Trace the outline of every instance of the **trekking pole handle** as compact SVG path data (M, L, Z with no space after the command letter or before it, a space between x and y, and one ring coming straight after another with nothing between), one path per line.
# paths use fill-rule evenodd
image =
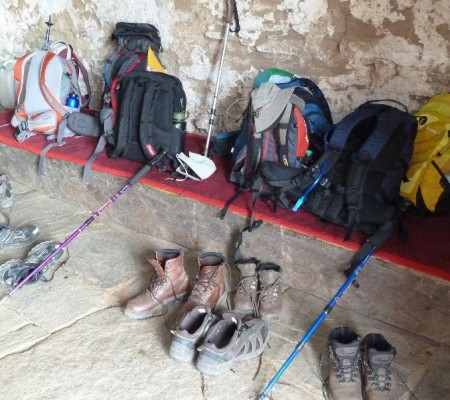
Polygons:
M234 0L226 0L226 6L225 21L227 24L231 24L233 20L233 14L234 4Z

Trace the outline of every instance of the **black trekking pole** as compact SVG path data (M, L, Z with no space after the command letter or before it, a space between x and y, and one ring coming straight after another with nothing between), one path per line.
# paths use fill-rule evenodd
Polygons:
M49 50L50 42L50 31L53 24L51 21L51 16L50 14L49 19L47 22L45 22L47 26L45 38L44 43L43 50Z
M234 32L237 36L240 29L238 14L235 0L226 0L226 14L225 18L226 24L225 38L224 39L219 68L215 89L212 107L210 113L209 125L206 144L204 154L205 158L208 156L208 152L216 111L216 107L218 96L218 94L223 67L229 32ZM232 31L230 27L233 21L233 17L235 21L235 27Z
M347 279L330 301L316 320L296 346L294 350L287 359L272 379L268 382L266 386L256 399L259 400L265 399L269 394L281 376L293 361L298 354L304 347L323 321L335 306L341 297L346 291L358 275L377 248L372 245L368 253L353 267Z
M166 152L162 152L155 157L147 164L142 167L133 177L128 180L126 184L95 212L78 228L71 233L62 243L22 280L9 291L0 301L0 303L10 298L22 288L29 280L43 269L61 250L65 248L77 237L96 219L120 197L126 192L145 175L151 170L152 166L158 163L166 154Z

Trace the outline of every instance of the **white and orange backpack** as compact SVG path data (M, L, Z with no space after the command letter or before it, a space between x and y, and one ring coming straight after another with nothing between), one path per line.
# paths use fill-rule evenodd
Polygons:
M73 51L71 46L63 42L57 42L50 45L48 50L40 50L24 55L17 60L14 69L14 88L16 100L16 108L10 124L16 128L15 138L20 142L37 134L45 134L50 143L41 153L40 170L43 174L43 158L51 147L64 144L63 139L78 134L85 136L98 136L98 132L78 132L70 127L69 118L76 123L81 121L81 125L86 125L91 129L97 129L96 125L92 123L94 117L79 113L89 105L91 90L87 71ZM69 97L78 97L78 104L75 108L67 106L66 102ZM85 117L90 121L84 121Z

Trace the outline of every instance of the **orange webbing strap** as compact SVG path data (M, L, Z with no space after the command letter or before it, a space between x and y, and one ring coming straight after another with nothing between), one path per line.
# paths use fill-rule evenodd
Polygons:
M27 54L19 58L16 63L14 69L14 82L15 90L16 104L20 104L23 100L23 92L25 88L25 76L24 72L27 64L36 53L35 52Z
M294 114L296 118L297 122L297 151L296 155L299 159L305 157L309 146L309 142L308 133L306 122L300 110L295 107L294 110Z
M54 95L49 89L45 78L47 69L50 63L57 57L58 61L65 62L58 56L52 52L47 52L42 62L39 81L42 93L45 99L49 105L56 113L57 122L59 123L67 112L67 110Z

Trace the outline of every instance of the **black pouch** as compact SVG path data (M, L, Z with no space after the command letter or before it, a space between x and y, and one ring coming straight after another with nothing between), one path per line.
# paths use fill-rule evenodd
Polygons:
M150 46L157 56L162 50L160 34L158 29L154 25L146 23L136 23L120 22L116 24L116 28L112 35L112 39L118 43L119 47L127 51L145 53Z

